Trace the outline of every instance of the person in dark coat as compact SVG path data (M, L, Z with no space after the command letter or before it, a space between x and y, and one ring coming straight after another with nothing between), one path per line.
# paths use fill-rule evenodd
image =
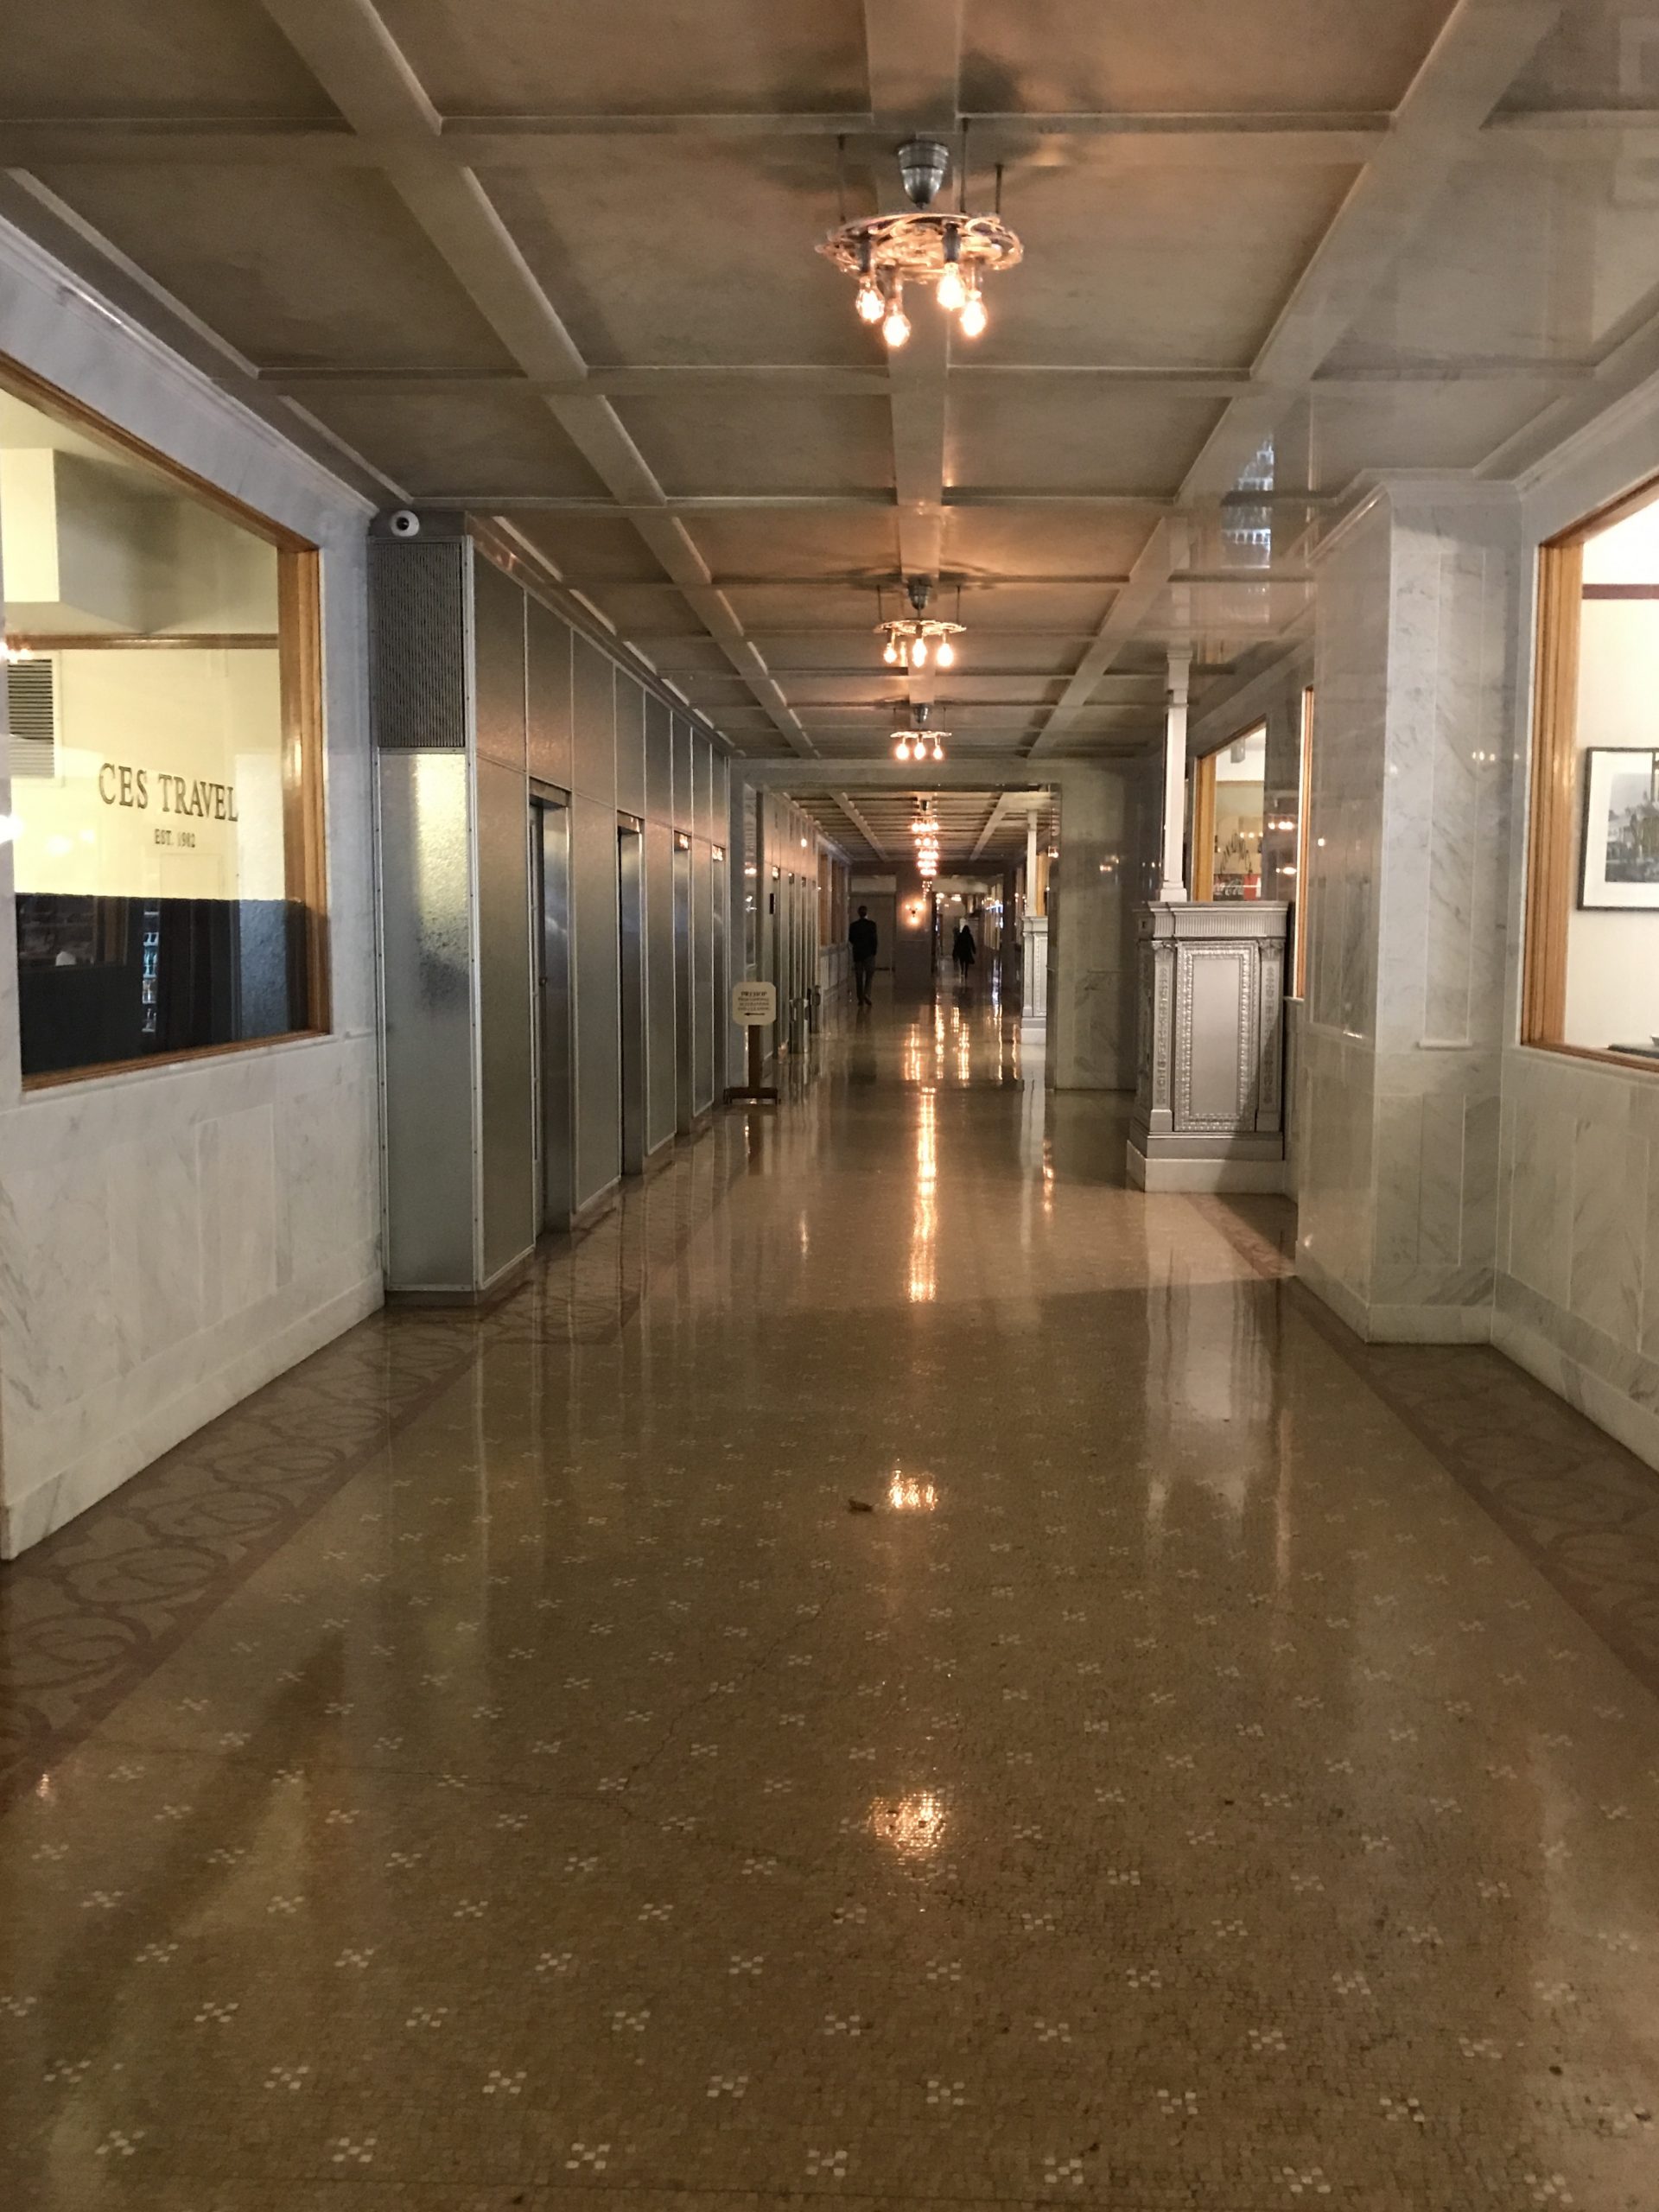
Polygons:
M858 1005L867 1007L872 1003L871 988L879 945L877 925L868 917L868 906L861 906L849 931Z
M959 983L966 985L971 981L972 970L976 959L976 944L968 922L964 919L958 928L953 939L952 954Z

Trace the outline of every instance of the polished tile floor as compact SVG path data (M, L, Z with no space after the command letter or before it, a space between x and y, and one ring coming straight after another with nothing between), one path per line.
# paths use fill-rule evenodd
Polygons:
M1659 2202L1659 1481L1491 1354L1365 1352L1287 1279L1281 1204L1145 1198L1122 1187L1122 1104L1043 1094L1039 1062L978 998L877 1011L827 1040L818 1079L773 1116L727 1116L490 1317L381 1316L211 1428L0 1579L0 2202L11 2212L314 2212L314 2208L715 2207L1100 2202L1129 2212L1306 2207L1651 2209Z

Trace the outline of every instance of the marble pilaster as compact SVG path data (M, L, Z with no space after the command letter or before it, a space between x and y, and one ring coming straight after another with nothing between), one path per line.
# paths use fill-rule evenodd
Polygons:
M1068 765L1061 810L1061 860L1050 894L1050 979L1047 1013L1048 1073L1052 1087L1063 1090L1127 1090L1134 1087L1135 1058L1135 950L1133 912L1136 868L1128 780L1111 767L1073 769Z
M1384 485L1325 552L1320 577L1308 882L1309 965L1298 1063L1300 1271L1355 1327L1375 1339L1457 1340L1490 1335L1497 1235L1503 992L1520 539L1514 496L1503 489L1408 481Z

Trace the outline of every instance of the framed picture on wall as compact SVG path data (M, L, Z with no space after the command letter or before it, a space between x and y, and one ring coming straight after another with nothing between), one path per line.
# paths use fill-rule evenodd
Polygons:
M1659 752L1595 747L1586 752L1581 876L1580 902L1580 908L1659 909Z

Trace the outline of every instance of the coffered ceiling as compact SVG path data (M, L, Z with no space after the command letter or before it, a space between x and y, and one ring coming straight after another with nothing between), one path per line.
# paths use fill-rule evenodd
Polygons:
M501 517L742 752L820 756L854 787L912 698L928 697L957 758L1125 753L1156 740L1169 652L1192 655L1198 691L1250 670L1308 620L1310 554L1362 472L1384 467L1514 474L1659 365L1659 0L11 0L0 98L0 208L385 504L458 502ZM816 245L840 216L898 205L897 143L918 129L965 149L970 206L1001 194L1026 259L989 286L990 328L969 342L918 298L912 342L891 359ZM907 575L928 575L969 628L954 669L914 679L882 667L872 626Z

